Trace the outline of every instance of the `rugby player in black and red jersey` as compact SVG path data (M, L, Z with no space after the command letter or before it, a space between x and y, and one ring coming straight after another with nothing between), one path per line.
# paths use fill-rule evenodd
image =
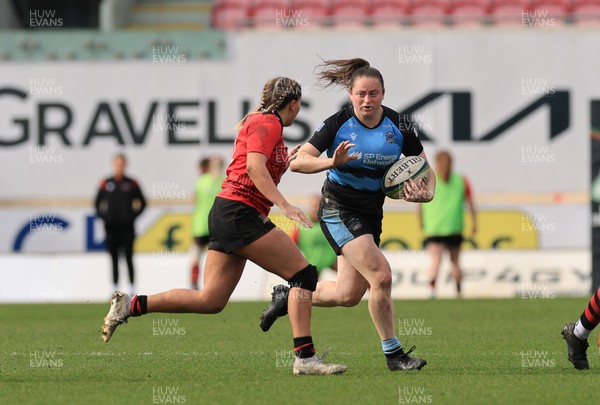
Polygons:
M290 204L277 188L279 181L298 151L297 147L288 152L282 135L283 128L292 124L301 107L301 86L294 80L282 76L269 80L264 87L259 108L245 117L235 142L232 159L226 171L226 177L209 216L209 249L205 266L204 288L200 291L189 289L176 289L153 295L137 295L133 297L121 292L114 292L109 313L105 318L103 328L103 339L108 342L117 327L131 318L153 312L211 314L220 312L225 306L240 279L247 259L288 281L290 286L288 307L296 357L293 368L294 374L336 374L346 371L346 365L326 363L315 352L310 328L312 293L316 289L318 270L306 260L289 236L270 221L268 215L271 206L276 204L285 216L309 227L313 225L300 209ZM345 151L340 151L341 159L349 159Z

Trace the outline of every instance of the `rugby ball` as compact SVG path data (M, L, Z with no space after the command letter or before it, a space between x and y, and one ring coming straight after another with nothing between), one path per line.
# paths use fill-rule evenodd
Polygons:
M430 172L429 164L426 160L418 156L406 156L395 162L386 172L382 180L382 191L389 197L393 199L402 199L404 196L404 185L407 180L411 179L416 182L421 179L427 182Z

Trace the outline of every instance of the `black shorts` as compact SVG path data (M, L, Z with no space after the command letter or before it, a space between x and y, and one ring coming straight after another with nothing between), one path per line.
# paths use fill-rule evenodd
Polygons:
M341 255L341 250L344 245L350 241L360 236L367 234L371 234L376 245L379 246L382 229L382 218L381 205L375 204L374 209L369 212L350 207L336 199L332 195L329 185L326 183L322 191L322 196L318 216L319 216L321 228L328 241L337 255Z
M259 213L256 209L241 202L217 197L209 214L209 238L208 249L226 253L230 253L257 240L276 227L269 218Z
M194 238L195 245L202 249L208 245L209 241L209 236L207 235L205 236L195 236Z
M433 236L427 237L424 241L424 247L430 242L444 244L446 248L453 248L458 247L462 244L464 237L460 234L453 234L455 235L441 236Z

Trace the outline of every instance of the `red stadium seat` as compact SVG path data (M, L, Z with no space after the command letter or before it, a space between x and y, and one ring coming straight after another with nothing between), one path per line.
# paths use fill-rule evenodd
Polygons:
M491 0L454 0L450 5L449 13L452 19L453 25L462 27L469 26L480 26L487 22L488 16L491 6Z
M413 25L421 27L441 27L445 25L447 19L450 6L450 0L414 0L412 6L411 13Z
M243 28L247 26L251 2L248 0L220 0L213 5L212 12L212 26L216 29L230 30Z
M551 26L561 26L565 24L571 15L572 9L572 0L533 0L532 3L529 21L533 20L534 21L539 20L543 23L547 23Z
M288 27L293 28L296 22L294 17L294 13L292 8L291 1L287 0L256 0L250 13L252 23L255 28L276 29L282 29Z
M411 4L409 0L373 0L371 10L371 22L374 27L397 27L406 22L410 14L410 8Z
M370 11L369 2L358 0L351 1L345 0L332 0L331 19L333 26L338 27L364 27L367 22Z
M324 25L328 24L328 20L331 8L330 0L293 0L292 6L295 11L298 18L307 21L307 25L297 26L293 28L319 28Z
M596 26L600 25L600 0L574 0L573 5L573 10L572 14L574 23L578 25L591 25Z
M490 15L493 24L497 25L512 26L519 26L524 27L525 25L523 21L530 11L531 7L531 0L495 0L492 4Z

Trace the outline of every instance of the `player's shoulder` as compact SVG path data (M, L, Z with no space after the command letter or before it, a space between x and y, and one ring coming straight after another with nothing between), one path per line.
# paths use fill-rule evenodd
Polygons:
M392 122L398 126L401 118L399 113L395 110L383 105L382 105L384 117L389 118Z
M323 121L319 126L316 131L317 132L324 128L331 131L336 131L346 122L352 118L351 106L343 108L330 116Z
M246 130L248 132L258 132L264 134L274 132L272 133L277 133L283 129L283 124L280 118L276 114L272 113L260 113L256 114L252 114L247 120L245 124Z
M117 182L114 176L108 176L101 180L101 187L105 187L109 184Z
M258 113L260 114L255 114L256 118L255 122L270 125L282 126L282 122L278 115L275 113Z
M137 188L139 188L139 184L138 184L137 180L134 179L130 177L126 176L124 176L123 179L123 181L129 183L132 187Z
M470 182L467 176L461 173L454 173L459 179L465 183L465 185L469 185Z

